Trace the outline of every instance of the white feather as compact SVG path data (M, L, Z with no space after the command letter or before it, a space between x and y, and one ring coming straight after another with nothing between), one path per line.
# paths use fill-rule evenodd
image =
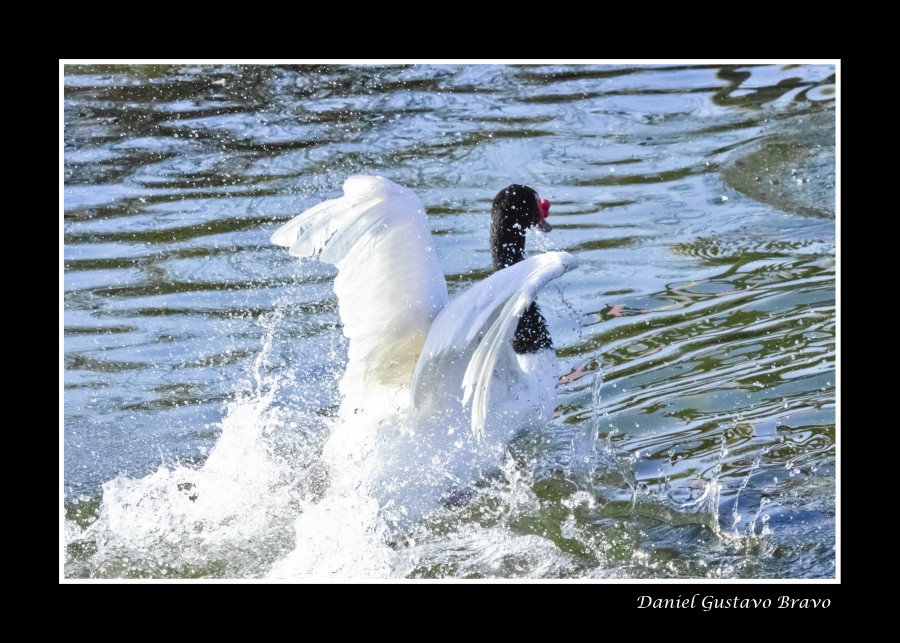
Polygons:
M575 267L577 263L573 256L564 252L553 252L532 257L496 272L455 299L439 314L432 324L413 378L413 398L417 408L428 406L431 398L453 364L467 364L459 386L463 392L461 403L465 405L471 400L471 428L478 438L483 434L491 398L491 390L495 380L514 377L515 354L510 343L519 319L545 285ZM505 357L504 368L498 371L498 359Z
M436 254L423 204L413 192L381 177L353 176L344 183L344 196L318 204L281 227L270 237L274 244L290 247L291 255L307 257L319 254L322 261L336 266L338 270L334 285L345 336L350 340L348 365L341 383L343 418L358 412L385 413L406 403L413 370L432 320L447 302L446 284Z

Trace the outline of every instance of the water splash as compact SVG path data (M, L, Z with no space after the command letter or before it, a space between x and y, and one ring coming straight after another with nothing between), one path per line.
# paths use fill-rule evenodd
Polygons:
M226 404L218 441L203 464L198 467L179 463L163 467L143 478L119 476L104 484L98 515L86 527L69 520L66 527L70 556L66 563L71 576L86 568L94 576L259 576L294 546L293 520L315 492L315 462L323 437L329 430L329 422L320 416L275 403L280 390L291 385L293 371L274 373L268 369L275 334L283 314L277 311L260 319L264 331L262 345L232 401Z
M601 392L603 383L603 374L600 365L600 359L598 355L595 359L596 368L591 387L591 403L594 413L589 421L581 423L572 438L572 458L569 464L570 471L585 489L592 491L597 465L597 443L605 413L602 410Z
M173 463L139 479L120 475L103 485L99 507L89 521L67 521L68 576L146 577L392 578L425 573L421 570L435 565L467 570L467 575L541 575L558 567L545 552L554 548L550 540L512 533L508 525L526 513L539 511L528 477L510 457L498 477L462 500L463 512L477 510L483 522L460 522L459 507L439 507L431 521L415 526L408 537L390 530L368 483L365 462L322 458L324 441L337 427L333 421L297 406L296 390L304 374L286 366L275 354L284 320L284 304L258 319L263 332L258 353L248 360L247 373L225 410L217 443L201 466ZM448 523L455 534L446 541Z

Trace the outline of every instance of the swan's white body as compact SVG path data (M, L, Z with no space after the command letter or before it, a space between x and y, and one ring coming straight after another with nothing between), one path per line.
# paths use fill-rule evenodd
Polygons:
M455 491L464 490L483 474L501 464L509 439L526 424L546 421L555 409L556 361L552 348L518 356L510 344L519 318L545 284L575 267L575 259L566 252L543 253L500 270L448 303L447 288L435 251L423 204L413 192L381 177L355 176L345 181L343 197L321 203L295 218L273 234L272 243L289 247L292 256L318 256L339 269L334 284L345 335L349 338L348 364L340 386L342 397L338 426L324 448L323 458L333 472L332 483L365 488L376 498L388 522L397 525L414 521Z

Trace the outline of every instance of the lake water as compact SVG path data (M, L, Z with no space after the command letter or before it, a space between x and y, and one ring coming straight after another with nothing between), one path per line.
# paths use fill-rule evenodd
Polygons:
M830 66L459 66L68 66L64 81L64 431L65 575L72 577L295 577L830 578L836 576L836 391L835 68ZM488 230L491 198L508 183L525 183L551 201L552 234L531 240L530 249L565 249L581 263L540 297L553 334L561 377L558 418L514 441L502 470L483 479L468 501L439 509L408 534L386 538L377 525L377 508L352 506L332 496L316 461L339 403L337 388L346 352L328 267L294 260L267 239L280 224L324 198L334 198L351 174L380 174L415 190L426 205L452 296L490 273Z

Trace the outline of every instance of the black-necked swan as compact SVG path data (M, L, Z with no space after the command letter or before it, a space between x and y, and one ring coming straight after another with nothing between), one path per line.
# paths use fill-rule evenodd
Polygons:
M322 452L332 488L364 493L375 500L388 526L408 525L502 464L510 439L525 426L548 420L556 407L557 364L546 323L534 301L541 288L577 265L573 256L565 252L547 252L527 259L524 251L526 231L533 227L550 230L546 220L551 205L531 188L514 184L500 191L493 202L490 238L495 272L450 301L423 204L413 192L383 177L353 176L343 184L344 196L320 203L279 228L271 237L272 243L290 248L291 255L318 258L338 268L334 283L344 335L349 339L348 363L340 384L341 402L338 421Z

